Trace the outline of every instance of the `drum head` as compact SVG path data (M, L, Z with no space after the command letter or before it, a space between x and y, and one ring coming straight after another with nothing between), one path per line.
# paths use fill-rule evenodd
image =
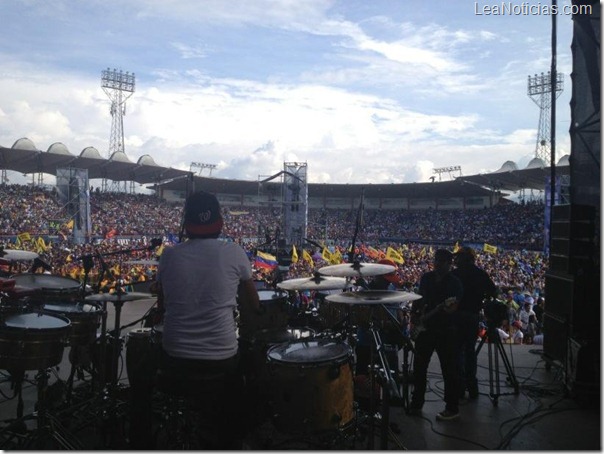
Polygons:
M253 341L262 344L274 344L283 343L299 339L310 338L314 337L314 331L309 329L297 328L288 328L286 329L263 329L255 333Z
M69 327L71 323L69 319L63 317L46 315L42 314L29 313L27 314L19 314L10 316L5 319L5 325L1 328L12 330L47 330L60 329Z
M60 276L44 274L31 274L28 273L24 274L20 274L11 276L11 279L15 279L17 285L33 288L52 290L76 290L80 287L80 283L76 280L69 278Z
M128 337L131 338L137 338L150 337L151 335L152 328L148 327L144 327L142 328L137 328L132 330L128 333Z
M327 339L311 340L301 340L272 346L267 353L269 360L275 362L296 365L318 365L328 363L338 363L343 362L351 356L352 352L350 346L342 342Z
M265 290L258 290L259 299L261 303L269 303L274 300L281 300L286 299L287 295L283 292L278 290L267 289Z

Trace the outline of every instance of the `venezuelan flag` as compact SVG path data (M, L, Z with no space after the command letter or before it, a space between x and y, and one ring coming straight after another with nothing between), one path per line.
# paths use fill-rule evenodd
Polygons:
M271 270L277 267L278 263L277 258L273 255L261 251L257 251L255 261L254 263L256 268L263 268Z

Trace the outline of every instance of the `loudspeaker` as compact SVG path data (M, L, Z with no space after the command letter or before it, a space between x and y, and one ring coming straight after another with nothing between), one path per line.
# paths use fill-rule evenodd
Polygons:
M567 356L568 342L570 330L570 322L568 319L545 312L543 322L543 338L544 342L543 347L544 355L548 358L558 361L563 365L565 364Z
M552 210L550 254L550 271L560 273L570 273L583 272L593 269L597 252L594 244L596 209L592 206L573 204L555 205Z

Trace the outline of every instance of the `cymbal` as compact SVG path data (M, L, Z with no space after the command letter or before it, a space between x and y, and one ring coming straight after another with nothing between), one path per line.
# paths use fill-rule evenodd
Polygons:
M313 277L291 279L283 281L277 284L278 287L284 290L329 290L342 289L347 286L347 280L344 278L321 276Z
M396 268L394 266L390 265L371 263L352 263L350 264L344 264L332 265L320 268L318 272L325 275L340 277L348 277L371 276L382 275L394 272Z
M122 302L153 298L152 294L137 292L128 292L130 293L114 294L98 294L87 296L85 297L85 301L99 302L106 301L113 302L122 301Z
M126 261L124 262L125 264L138 265L152 266L156 266L160 265L158 260L146 259L142 259L140 260L136 260Z
M0 253L0 258L9 261L33 260L39 257L39 254L29 251L21 250L3 249Z
M421 298L421 295L410 292L406 292L394 290L362 290L364 291L350 292L345 292L337 294L328 295L325 299L326 301L335 303L352 304L352 305L359 304L367 305L368 304L379 304L402 303L416 300Z

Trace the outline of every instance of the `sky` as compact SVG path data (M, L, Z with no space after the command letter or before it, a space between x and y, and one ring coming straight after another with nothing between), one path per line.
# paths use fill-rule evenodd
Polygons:
M135 73L136 90L127 100L123 124L126 154L133 163L148 153L159 165L197 171L190 163L213 164L216 169L202 169L200 175L253 181L282 172L284 162L307 163L308 183L408 183L429 181L436 168L460 166L462 171L441 175L441 179L494 171L510 159L523 169L535 155L540 108L527 94L527 76L550 70L552 18L548 1L505 2L490 0L88 0L14 0L0 2L3 30L0 41L0 146L11 147L18 138L27 137L42 151L59 141L76 155L89 146L97 148L103 157L108 157L111 126L111 100L101 87L101 71L108 68ZM557 68L564 76L564 89L557 102L557 159L569 153L572 18L567 0L558 1Z

